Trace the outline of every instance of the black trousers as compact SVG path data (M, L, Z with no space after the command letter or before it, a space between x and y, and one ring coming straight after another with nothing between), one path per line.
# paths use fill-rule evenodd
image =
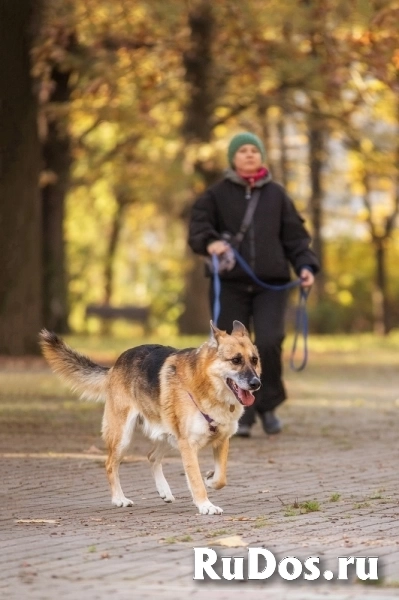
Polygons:
M259 391L255 393L255 402L251 407L247 407L240 421L241 424L251 425L255 422L256 414L261 414L267 411L272 411L286 399L286 393L282 378L283 373L282 360L282 345L285 335L285 315L288 295L287 291L266 290L257 284L249 285L245 282L229 281L222 281L220 299L221 309L217 324L218 328L231 333L234 319L242 322L248 329L259 351L262 369L261 381L262 385ZM211 313L213 309L214 292L212 281L210 291Z

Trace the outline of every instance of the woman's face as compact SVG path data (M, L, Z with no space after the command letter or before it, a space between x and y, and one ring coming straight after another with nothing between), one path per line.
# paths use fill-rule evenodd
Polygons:
M241 173L245 175L250 175L255 173L259 170L262 165L262 156L258 149L255 145L249 144L245 144L240 147L237 151L234 156L233 162L236 170Z

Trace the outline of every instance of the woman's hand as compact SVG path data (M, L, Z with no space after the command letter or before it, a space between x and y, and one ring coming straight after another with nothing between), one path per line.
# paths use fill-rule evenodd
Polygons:
M218 241L211 242L207 247L207 251L210 255L214 254L218 256L218 255L222 254L227 250L229 246L227 242L220 240L216 240Z
M302 268L300 272L301 287L304 288L310 288L313 284L315 279L313 274L309 269L305 268Z

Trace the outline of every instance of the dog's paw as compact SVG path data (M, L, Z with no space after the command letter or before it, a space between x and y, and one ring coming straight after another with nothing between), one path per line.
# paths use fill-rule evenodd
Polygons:
M203 514L218 515L223 513L223 509L219 507L214 505L208 500L208 501L198 506L199 512L201 514Z
M214 471L208 471L205 476L205 484L209 487L215 489L219 489L223 488L226 484L226 481L219 480L215 480L214 477Z
M175 499L171 492L169 490L169 493L165 492L159 492L160 497L167 503L170 503L175 501Z
M164 481L157 481L156 483L156 487L158 492L160 496L166 503L170 503L174 501L175 501L175 499L166 480L162 480Z
M133 504L135 503L131 500L123 496L124 497L117 497L112 499L112 504L117 507L119 508L122 507L127 507L135 505Z

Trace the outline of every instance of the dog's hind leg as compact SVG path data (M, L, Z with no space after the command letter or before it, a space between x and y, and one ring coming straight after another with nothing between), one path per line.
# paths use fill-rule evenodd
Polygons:
M112 504L118 507L125 507L134 505L133 501L125 497L120 483L119 470L120 464L124 456L128 453L136 423L138 415L137 411L131 411L128 416L125 422L116 427L110 428L107 423L106 416L104 416L103 425L103 436L108 448L108 455L105 466L108 479L111 488L112 498Z
M166 450L170 446L166 442L162 441L157 443L153 450L148 455L148 459L151 465L151 468L157 490L161 498L168 503L173 502L175 499L171 491L168 483L163 473L162 462L161 462Z

